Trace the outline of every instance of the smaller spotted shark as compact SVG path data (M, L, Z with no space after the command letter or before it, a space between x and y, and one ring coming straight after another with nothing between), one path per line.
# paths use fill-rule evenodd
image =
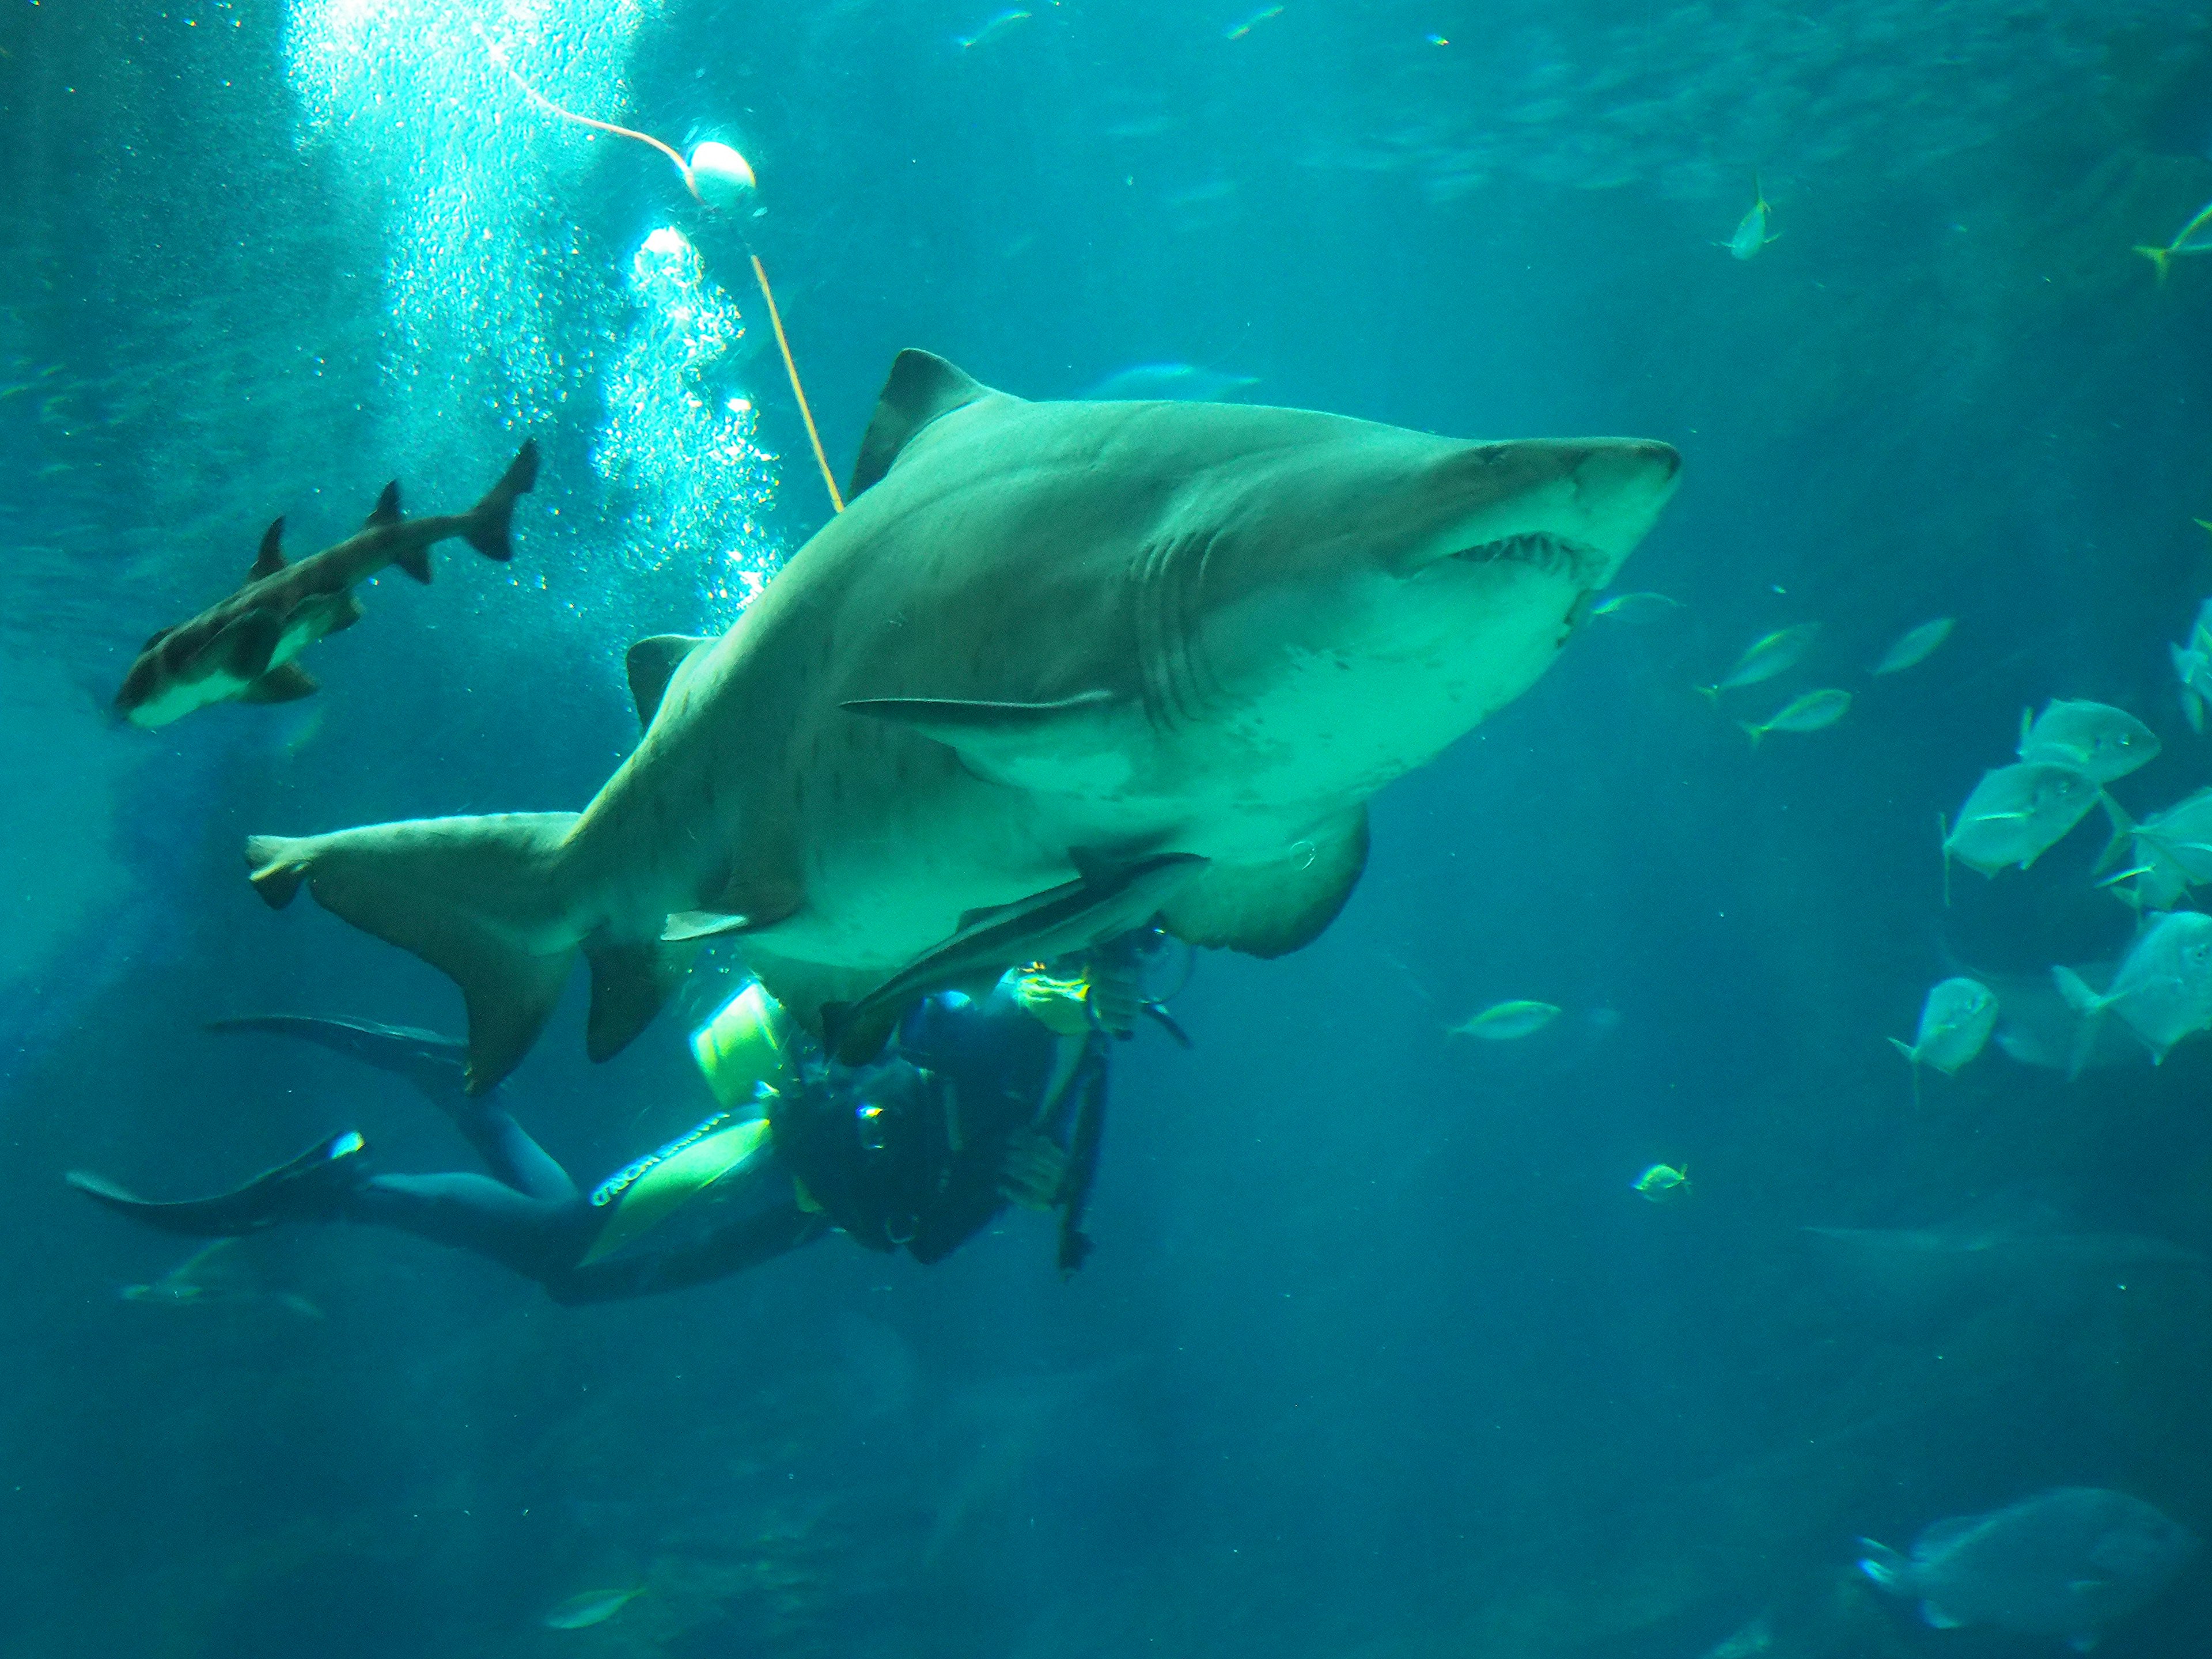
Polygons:
M319 683L292 659L318 639L351 626L362 614L352 587L393 563L420 582L430 581L429 549L458 536L489 558L503 562L510 558L509 526L515 498L533 489L539 465L537 446L527 440L497 483L468 513L403 520L398 483L389 483L359 532L310 556L289 564L282 552L283 517L270 526L246 580L235 592L186 623L157 632L144 643L114 701L116 712L133 725L153 729L218 702L281 702L311 696Z

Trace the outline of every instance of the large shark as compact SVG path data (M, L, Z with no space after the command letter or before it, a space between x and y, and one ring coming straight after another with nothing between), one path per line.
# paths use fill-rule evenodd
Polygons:
M487 556L502 562L510 557L509 528L514 500L533 489L539 461L534 441L526 441L502 477L469 513L403 519L397 482L388 483L361 530L343 541L289 564L282 551L283 517L270 525L244 583L227 598L184 623L159 631L146 641L113 701L116 712L135 726L156 728L204 706L223 701L288 702L313 694L319 683L292 659L308 645L359 620L362 611L351 588L388 565L396 564L419 582L430 581L429 548L459 536Z
M592 964L587 1050L614 1054L651 1019L703 934L741 929L748 961L773 994L809 1023L961 939L988 938L1007 963L1031 948L1013 921L1032 913L1060 950L1131 927L1132 895L1185 941L1273 956L1311 940L1336 915L1364 866L1367 798L1530 687L1672 495L1680 458L1667 444L1633 439L1468 442L1317 412L1197 403L1034 403L989 389L927 352L897 358L864 441L847 509L806 544L719 640L658 637L633 647L629 665L644 735L586 811L410 821L247 844L251 878L275 908L305 883L325 908L434 963L459 982L468 1006L471 1087L495 1084L534 1042L580 949ZM1063 890L1073 881L1096 888L1091 912Z

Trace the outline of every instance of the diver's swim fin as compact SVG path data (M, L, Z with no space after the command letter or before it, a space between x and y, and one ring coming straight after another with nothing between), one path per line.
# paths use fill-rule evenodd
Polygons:
M281 1014L234 1018L209 1022L204 1029L218 1033L259 1033L295 1037L404 1078L443 1109L451 1111L465 1100L467 1044L428 1030L345 1018Z
M79 1170L68 1172L67 1183L103 1205L156 1230L197 1237L236 1237L285 1222L337 1219L343 1199L362 1178L359 1166L368 1150L360 1133L349 1130L329 1137L289 1162L226 1194L199 1200L159 1201L143 1200L101 1177Z

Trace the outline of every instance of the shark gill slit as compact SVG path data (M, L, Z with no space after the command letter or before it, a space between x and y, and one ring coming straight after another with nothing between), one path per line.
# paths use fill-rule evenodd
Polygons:
M1139 556L1136 614L1140 676L1147 718L1156 729L1169 732L1199 718L1206 699L1193 649L1193 626L1211 538L1185 536L1149 546Z

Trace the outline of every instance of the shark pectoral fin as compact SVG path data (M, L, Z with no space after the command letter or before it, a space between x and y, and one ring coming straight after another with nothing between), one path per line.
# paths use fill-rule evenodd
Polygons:
M641 639L632 645L626 656L626 672L636 707L641 730L649 728L677 670L693 652L714 642L708 638L665 634Z
M319 682L295 663L287 663L270 669L249 684L240 695L240 701L257 703L270 703L300 700L319 690Z
M344 630L357 623L364 613L359 600L349 592L341 596L330 608L331 621L325 630L325 635Z
M850 969L781 957L756 942L747 943L745 963L776 1001L816 1036L821 1036L820 1015L824 1006L855 1002L881 978L879 970Z
M710 911L696 910L670 913L659 937L660 942L669 944L703 939L744 930L752 925L749 916Z
M393 555L392 562L419 584L428 585L433 580L429 547L426 544L399 549Z
M275 612L257 608L240 615L224 627L209 647L212 662L230 678L245 683L259 679L268 670L271 655L283 636L283 622Z
M387 483L370 514L364 520L363 528L378 528L398 524L402 518L398 482L395 479Z
M931 422L969 404L997 394L943 359L924 350L902 349L894 362L862 441L847 493L848 503L884 477L907 443Z
M574 813L556 812L402 822L301 838L257 836L247 841L246 860L253 884L272 908L283 908L304 881L319 905L358 927L410 951L446 973L462 990L468 1013L468 1090L480 1094L507 1075L528 1051L558 999L577 951L562 931L552 875Z
M592 978L586 1033L586 1054L594 1063L605 1060L617 1054L652 1022L670 994L689 970L698 947L696 938L672 943L658 939L614 944L586 944Z
M921 698L856 700L840 705L848 712L902 725L954 750L969 770L987 781L1048 793L1095 793L1117 788L1127 781L1134 767L1125 747L1115 741L1108 722L1121 700L1103 689L1048 702L1008 702Z
M822 1004L819 1017L824 1046L834 1059L848 1066L866 1065L878 1058L906 1012L906 1006L878 1005L871 1007L864 1001L860 1004L836 1001Z
M247 580L252 581L276 574L287 567L282 550L282 538L285 520L281 515L270 524L261 540L256 558L249 570Z
M1279 859L1259 865L1212 865L1171 896L1162 911L1169 933L1194 945L1228 948L1268 958L1306 945L1330 924L1350 896L1364 869L1369 842L1364 805L1355 808L1301 841Z

